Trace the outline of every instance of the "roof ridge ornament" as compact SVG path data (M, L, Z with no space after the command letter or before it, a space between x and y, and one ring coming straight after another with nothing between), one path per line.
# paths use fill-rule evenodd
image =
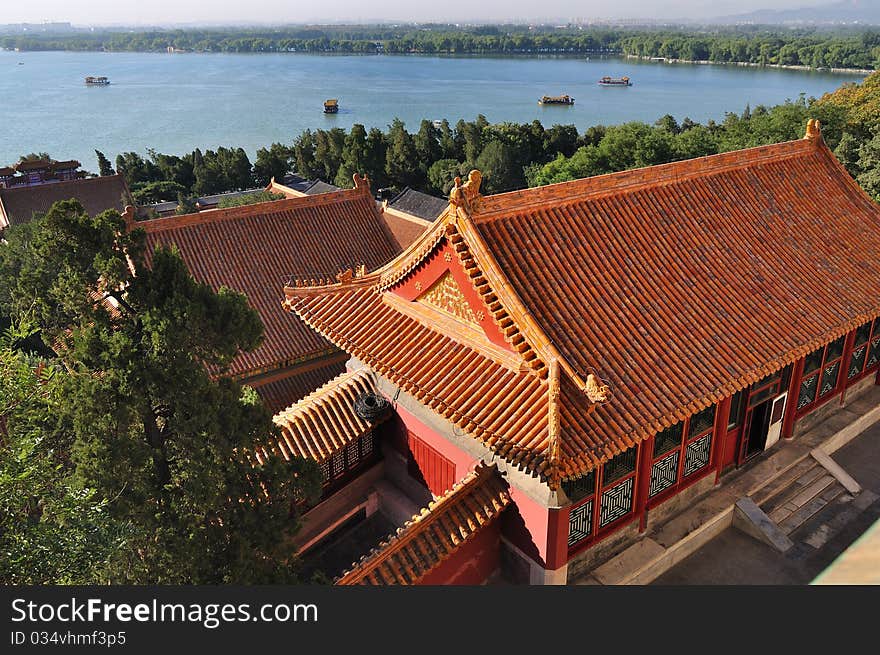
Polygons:
M462 208L466 213L471 214L479 209L480 200L483 198L480 192L480 187L482 180L482 175L479 170L474 169L469 172L467 182L462 183L460 177L455 177L453 186L450 192L449 201L453 206Z
M606 384L602 384L598 377L591 372L586 378L584 391L589 398L593 403L603 403L608 401L610 397L610 387Z
M362 191L368 194L370 193L370 180L367 174L361 175L355 172L352 177L353 179L355 189Z
M806 132L804 138L810 140L822 141L821 125L819 120L810 118L807 123Z

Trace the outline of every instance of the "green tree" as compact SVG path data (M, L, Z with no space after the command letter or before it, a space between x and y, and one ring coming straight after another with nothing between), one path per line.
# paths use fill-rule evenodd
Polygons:
M418 188L420 185L421 177L417 162L417 155L413 138L407 131L403 122L395 118L389 129L385 171L390 185L400 188L410 186Z
M110 162L102 152L96 149L95 151L98 164L99 168L99 172L100 176L110 176L115 174Z
M307 179L318 179L323 173L323 167L318 165L315 158L315 135L309 128L298 136L294 142L294 156L297 173Z
M96 497L94 491L73 485L62 442L48 438L41 426L52 417L52 397L57 391L57 379L64 372L15 349L30 335L8 327L0 337L0 583L9 585L80 584L104 582L104 567L115 551L125 546L126 526L108 516L106 501Z
M260 191L258 192L223 198L219 202L217 208L227 208L250 205L266 202L285 199L286 195L279 193L274 193L266 191Z
M487 193L498 193L514 189L523 178L522 167L514 155L511 146L496 140L489 142L477 158L476 165L483 175L483 183L480 189Z
M291 168L294 157L293 149L279 143L274 143L268 148L261 148L257 150L256 157L253 168L255 181L261 185L268 185L273 177L277 181L281 182Z
M319 173L318 178L330 183L335 180L342 160L345 143L345 131L340 128L334 128L330 130L317 130L315 134L315 163Z
M430 167L427 174L429 183L433 192L443 196L448 196L454 182L454 178L460 174L461 163L454 159L441 159L434 162Z
M442 151L440 141L440 133L430 120L421 120L419 131L414 135L414 144L419 165L425 173L433 163L442 157Z
M381 129L373 127L369 130L366 143L366 150L364 166L364 173L368 175L372 183L374 190L383 187L387 184L387 176L385 172L385 168L387 153L387 141L385 135Z
M295 504L309 501L319 488L319 472L313 462L272 458L256 467L250 455L268 438L279 437L269 414L256 398L223 374L236 354L256 348L263 336L259 318L244 296L223 287L217 292L193 279L176 250L160 248L145 258L143 231L126 232L123 217L111 210L91 219L75 200L56 203L27 230L11 230L0 254L0 308L13 316L20 316L25 298L46 339L55 345L66 370L53 410L56 434L68 435L75 482L107 499L109 516L132 527L123 550L114 553L105 570L110 581L120 583L256 583L295 581L298 564L290 537L299 525L289 512ZM95 302L105 294L112 302Z
M366 128L361 124L354 124L345 139L345 143L342 154L342 160L337 173L334 184L342 188L352 188L354 174L364 174L367 170L368 148Z
M139 204L147 204L165 201L169 201L176 198L180 194L186 194L186 188L175 182L162 181L146 184L132 192L133 199Z

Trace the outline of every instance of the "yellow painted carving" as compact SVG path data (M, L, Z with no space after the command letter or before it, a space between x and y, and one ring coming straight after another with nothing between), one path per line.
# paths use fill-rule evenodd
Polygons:
M417 298L417 300L448 313L460 319L479 325L479 322L463 293L450 272L446 271L433 285Z

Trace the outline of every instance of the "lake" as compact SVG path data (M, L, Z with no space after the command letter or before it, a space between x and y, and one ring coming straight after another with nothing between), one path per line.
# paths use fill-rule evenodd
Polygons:
M288 143L305 128L349 127L355 123L384 128L397 116L414 132L422 119L472 120L481 112L492 122L511 121L574 124L582 131L595 123L614 124L632 120L652 122L665 113L701 121L722 119L726 111L742 112L746 104L776 104L800 95L819 96L846 81L860 81L863 75L716 65L666 64L617 58L381 56L338 56L295 54L189 54L36 52L0 51L0 104L3 127L0 131L0 166L16 161L20 154L44 150L57 159L78 159L87 170L97 170L94 148L114 159L119 152L133 150L144 154L147 148L175 154L221 146L242 146L252 158L256 149L276 141ZM570 94L577 100L573 106L539 106L536 100L544 95ZM600 87L595 82L604 75L631 77L634 85L628 88ZM323 100L337 96L341 109L337 115L322 114ZM85 76L109 76L109 87L85 87Z

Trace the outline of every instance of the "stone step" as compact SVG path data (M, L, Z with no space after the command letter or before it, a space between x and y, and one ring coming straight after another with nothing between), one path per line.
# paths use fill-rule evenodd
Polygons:
M802 459L755 493L752 498L759 507L787 488L795 480L811 468L815 467L815 462L811 458L807 457Z
M786 486L780 489L770 498L760 505L763 511L769 515L773 513L777 508L784 506L792 501L804 491L804 489L809 487L822 477L830 477L827 471L811 458L809 458L811 465L800 476L793 480ZM804 503L795 503L799 506Z
M786 518L779 522L779 526L785 533L789 535L806 523L812 517L821 510L838 497L847 492L832 476L831 480L826 482L824 487L820 489L794 512Z
M878 495L868 490L864 490L854 498L848 494L841 494L834 502L835 507L830 503L820 515L809 525L802 526L801 532L798 536L800 541L809 545L816 549L820 549L846 526L851 521L857 517L878 499Z

